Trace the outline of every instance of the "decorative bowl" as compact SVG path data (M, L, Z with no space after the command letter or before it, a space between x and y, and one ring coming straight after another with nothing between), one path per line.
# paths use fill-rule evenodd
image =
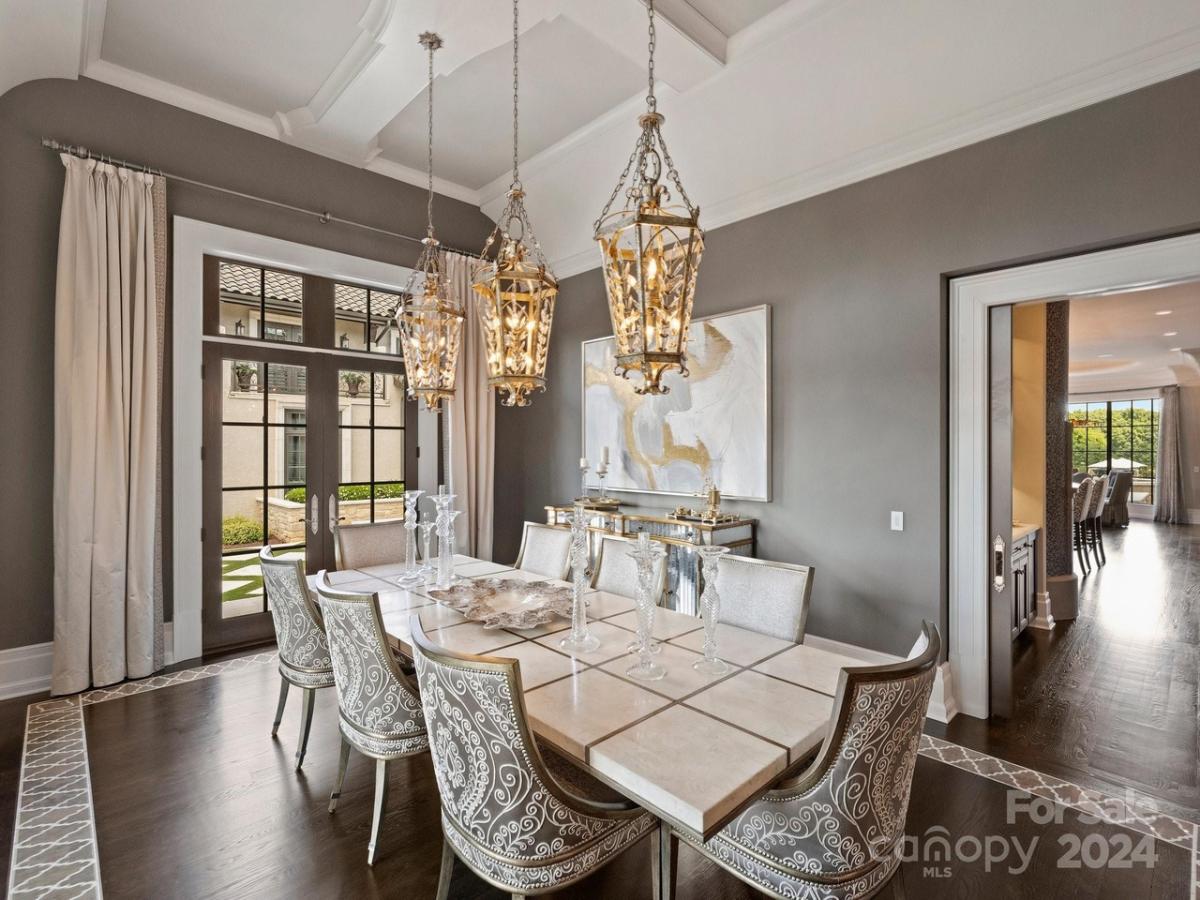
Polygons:
M573 592L571 587L556 585L543 581L527 581L505 578L489 578L471 581L442 590L434 590L427 592L434 600L458 612L469 620L480 622L485 629L506 628L519 630L533 628L547 623L556 616L571 617Z

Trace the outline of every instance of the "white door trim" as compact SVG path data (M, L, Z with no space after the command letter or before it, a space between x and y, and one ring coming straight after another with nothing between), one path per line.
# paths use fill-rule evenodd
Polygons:
M203 255L211 254L325 276L393 288L406 283L411 269L187 218L174 216L172 305L173 318L173 500L174 504L173 621L174 660L198 658L202 651L201 553L202 489L200 450L202 438Z
M1085 296L1147 288L1200 277L1200 233L950 280L949 289L950 320L949 657L960 711L979 718L988 716L987 530L988 526L988 309L993 306L1032 300Z

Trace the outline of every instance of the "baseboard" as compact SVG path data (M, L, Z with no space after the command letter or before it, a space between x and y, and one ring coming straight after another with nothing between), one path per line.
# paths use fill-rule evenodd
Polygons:
M943 662L938 667L933 689L927 711L927 716L941 723L948 723L960 712L953 690L950 662ZM802 643L808 646L850 657L861 661L867 665L887 665L902 661L903 657L880 652L811 634L806 634Z
M53 642L47 642L4 650L0 650L0 700L42 693L49 690L52 670Z
M32 645L0 650L0 700L8 699L48 692L50 688L53 660L53 641ZM168 622L164 624L164 666L176 662L173 643L173 623Z

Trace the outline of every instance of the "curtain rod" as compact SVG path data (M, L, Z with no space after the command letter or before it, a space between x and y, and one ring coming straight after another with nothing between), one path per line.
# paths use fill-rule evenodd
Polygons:
M81 158L92 159L161 177L203 189L244 199L316 218L322 224L334 223L357 228L418 244L424 239L336 216L328 212L309 209L254 195L170 173L144 164L134 163L90 150L86 147L67 144L54 139L42 137L41 146L50 151L67 153ZM443 249L474 258L479 255L442 244Z

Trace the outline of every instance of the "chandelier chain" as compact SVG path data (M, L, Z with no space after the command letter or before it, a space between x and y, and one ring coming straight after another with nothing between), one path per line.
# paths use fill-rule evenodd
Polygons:
M655 128L658 141L667 169L667 175L678 191L681 199L685 205L695 216L699 212L689 198L683 184L660 129Z
M433 217L434 184L433 177L433 136L434 120L433 116L434 64L435 41L430 40L428 44L428 80L427 113L428 138L427 153L427 179L428 187L427 210L427 237L434 237Z
M647 0L649 18L648 37L648 53L649 57L648 70L648 88L647 103L648 111L656 112L656 99L654 91L655 85L655 64L656 34L654 0Z
M519 75L518 63L519 51L519 0L513 0L513 67L512 71L513 81L513 174L512 187L520 186L518 146Z

